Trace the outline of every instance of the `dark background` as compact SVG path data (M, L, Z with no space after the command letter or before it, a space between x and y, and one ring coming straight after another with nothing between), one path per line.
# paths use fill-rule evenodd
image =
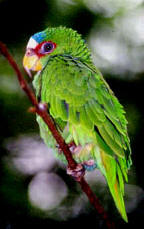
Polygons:
M144 209L144 200L143 196L144 180L143 176L144 172L143 160L144 124L144 111L143 104L144 82L143 71L144 73L144 31L141 26L143 20L144 6L142 1L128 1L123 5L121 0L118 6L115 0L112 5L105 4L106 0L101 5L99 1L87 1L41 0L42 1L26 0L0 0L0 40L6 44L23 71L22 64L22 59L28 39L33 34L44 29L49 26L55 26L64 25L77 30L85 38L93 52L92 52L95 64L100 68L110 86L126 110L126 116L128 120L128 130L131 141L133 166L130 172L129 179L130 187L129 192L135 192L130 202L134 202L128 213L129 223L125 224L119 216L110 198L104 200L105 196L105 192L99 194L100 186L95 187L102 202L105 206L112 219L116 222L117 228L129 228L133 226L137 226L138 221L143 225ZM13 158L19 157L19 152L14 153L14 147L12 143L12 148L7 146L9 142L16 142L20 136L32 136L39 133L38 126L33 115L27 112L30 104L27 98L19 87L15 74L4 58L0 56L0 124L1 128L0 143L0 175L1 179L0 188L0 228L10 229L27 228L36 228L61 227L65 228L71 226L81 227L85 225L94 224L96 228L106 228L93 209L87 204L79 214L69 216L66 220L61 217L58 220L55 212L36 210L28 200L27 192L29 184L35 175L35 174L24 173L16 168L13 162ZM65 171L61 165L58 169L54 167L54 172L60 176L66 183L72 195L77 195L80 191L74 182L69 177L65 175ZM91 2L96 3L93 8ZM127 199L130 193L126 193Z

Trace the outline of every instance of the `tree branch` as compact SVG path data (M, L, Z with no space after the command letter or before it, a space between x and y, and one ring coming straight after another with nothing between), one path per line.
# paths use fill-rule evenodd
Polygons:
M72 170L76 169L77 164L76 162L73 158L68 146L65 142L61 135L58 131L53 121L47 111L47 109L46 105L39 103L38 102L36 98L34 93L28 85L28 84L24 78L17 64L14 59L10 54L8 50L5 45L1 41L0 43L0 51L2 55L6 58L16 73L18 80L23 91L25 91L25 92L35 109L35 111L44 121L47 125L56 141L60 147L60 148L63 152L67 160L68 164L68 165ZM93 205L101 217L105 222L107 226L108 229L114 229L115 227L114 223L110 221L108 215L91 189L88 184L85 180L83 176L80 181L76 181L80 184L82 190L84 191L87 196L92 205Z

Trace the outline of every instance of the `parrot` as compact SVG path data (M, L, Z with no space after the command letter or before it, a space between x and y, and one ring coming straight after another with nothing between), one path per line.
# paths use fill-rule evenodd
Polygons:
M124 109L107 83L102 74L97 68L93 61L91 52L86 42L78 32L70 28L61 26L57 27L50 27L31 36L27 44L26 51L23 60L23 66L29 76L33 78L32 82L38 102L43 104L47 104L47 109L58 130L71 150L72 156L78 164L81 164L86 171L92 171L98 168L105 178L114 201L115 205L124 221L128 222L124 199L124 183L128 181L128 171L132 165L130 141L127 129L127 122ZM56 157L67 164L65 157L62 153L47 126L41 117L37 115L36 119L38 123L41 137L47 146L52 148Z

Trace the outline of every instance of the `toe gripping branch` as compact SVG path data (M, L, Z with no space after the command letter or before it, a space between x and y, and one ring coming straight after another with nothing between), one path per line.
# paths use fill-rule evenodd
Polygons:
M67 170L67 174L72 176L76 181L80 182L83 177L84 177L85 173L85 169L83 165L81 164L77 164L76 168L75 169L71 169L68 165Z

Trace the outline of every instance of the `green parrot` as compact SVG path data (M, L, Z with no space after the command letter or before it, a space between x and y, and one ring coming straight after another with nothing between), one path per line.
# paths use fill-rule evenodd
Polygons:
M131 165L131 151L129 138L127 132L127 123L123 107L119 102L99 71L95 66L92 60L90 52L85 42L78 33L70 28L60 27L55 28L48 28L41 32L34 34L30 39L27 45L26 52L23 61L24 68L31 77L31 71L36 72L33 81L33 85L35 89L37 98L39 102L47 104L49 113L54 121L57 128L69 146L73 156L77 163L82 164L86 171L91 171L98 167L105 177L116 206L124 220L128 221L123 197L124 195L124 181L128 182L127 172ZM55 155L64 162L67 162L64 156L60 151L51 133L41 117L37 116L37 120L40 130L40 134L47 146L53 148Z

